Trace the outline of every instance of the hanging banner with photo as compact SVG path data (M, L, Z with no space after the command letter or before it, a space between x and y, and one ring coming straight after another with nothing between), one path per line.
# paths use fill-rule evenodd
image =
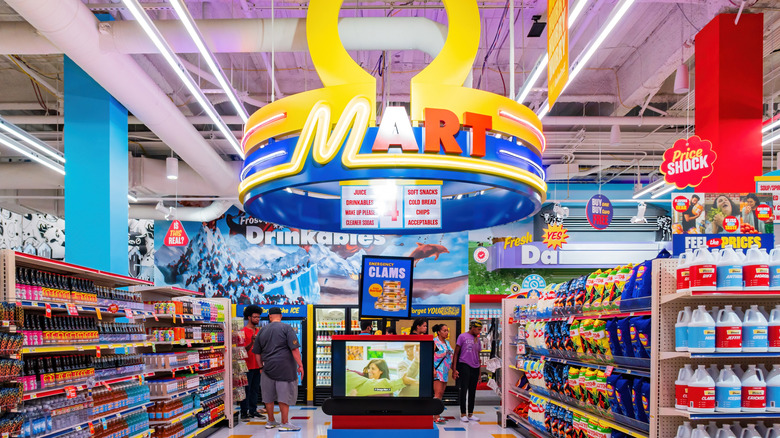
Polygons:
M753 245L763 248L772 248L774 243L773 234L773 203L772 194L764 193L672 193L673 242L674 253L678 254L686 250L701 247L715 248L730 245L737 249L746 249ZM698 239L690 235L699 235Z

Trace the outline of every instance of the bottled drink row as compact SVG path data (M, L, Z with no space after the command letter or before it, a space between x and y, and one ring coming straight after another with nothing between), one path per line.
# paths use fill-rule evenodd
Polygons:
M200 379L200 389L199 393L202 399L205 399L219 393L224 392L225 387L224 384L224 379L222 375L214 375Z
M160 425L153 427L152 438L182 438L194 432L198 427L197 421L193 416L175 424L164 425Z
M146 328L147 339L151 341L160 342L173 342L183 340L195 341L202 339L202 332L201 327L195 326L179 327L150 327Z
M25 418L20 435L24 438L31 438L90 421L93 400L84 394L79 394L75 397L69 399L64 395L28 402L19 410Z
M224 414L224 400L220 398L209 400L203 403L203 411L197 414L198 423L201 428L213 422Z
M23 324L25 312L23 308L7 302L2 302L0 305L0 321L8 321L12 323L17 326L21 326Z
M105 287L96 285L90 280L43 271L31 268L17 267L16 272L16 300L74 303L103 306L107 307L115 303L120 309L129 308L135 310L143 310L144 306L140 293Z
M92 365L95 370L95 378L100 381L122 376L142 374L145 370L143 355L139 354L129 354L125 355L103 355L99 358L92 357Z
M98 300L94 283L89 280L43 271L31 268L17 267L16 272L16 300L69 302L87 304L97 304Z
M317 371L316 385L319 386L332 386L331 373L330 371Z
M24 337L24 345L29 346L53 345L90 344L102 342L123 342L142 341L146 340L143 324L103 322L92 317L66 316L55 316L48 318L41 314L25 313L24 318L24 323L20 331Z
M25 360L24 365L24 376L22 380L24 391L34 391L84 383L89 378L94 377L95 373L92 356L80 355L69 355L67 356L54 356L38 357Z
M129 416L120 418L115 418L107 421L106 427L98 426L94 427L95 430L94 435L95 438L119 438L130 437L149 429L149 421L147 415L142 412L138 412ZM84 435L85 438L90 435Z
M168 370L181 367L194 366L199 363L199 352L177 352L175 353L164 353L144 354L144 361L148 371L162 370Z
M224 354L221 352L208 352L204 351L200 353L200 370L206 370L211 369L213 370L225 367L224 366Z
M154 405L147 410L150 421L166 421L181 415L192 411L200 407L200 397L196 394L177 399L159 402L155 402Z
M149 398L150 394L149 387L136 382L117 383L109 389L104 387L93 388L92 391L93 404L92 415L97 416L145 403Z
M147 381L147 383L150 387L151 395L153 397L166 397L184 391L191 389L195 389L199 387L199 379L197 375L191 374L168 379L159 379Z

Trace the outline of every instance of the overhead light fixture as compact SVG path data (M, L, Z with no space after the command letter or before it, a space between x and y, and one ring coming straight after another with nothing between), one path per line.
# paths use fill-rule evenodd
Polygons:
M28 147L9 137L1 133L0 134L0 143L6 146L32 160L39 163L60 174L65 176L65 170L63 165L55 162L39 154Z
M665 184L665 182L663 178L659 179L654 182L650 183L643 188L635 192L632 198L635 199L639 198L649 193Z
M178 180L178 159L174 157L167 157L166 160L166 171L167 179L172 180Z
M764 123L768 123L766 125L762 127L762 133L765 132L773 130L777 127L780 126L780 114L777 114L772 118L764 122Z
M204 111L242 159L244 159L244 153L240 146L238 141L227 126L203 92L198 86L192 77L181 63L178 57L170 46L164 39L161 34L137 0L122 0L125 5L150 39L160 53Z
M528 80L524 84L517 97L517 102L522 104L537 81L545 71L549 60L547 52L545 53L536 64L530 75ZM568 28L571 29L573 25L581 14L588 0L580 0L569 13Z
M674 85L674 93L679 94L684 94L688 93L690 89L689 84L689 71L688 67L685 63L681 63L678 67L676 71Z
M172 7L183 24L190 37L194 42L197 48L212 74L215 76L220 86L227 96L237 113L245 123L248 121L249 115L239 99L234 88L230 84L213 53L208 48L205 43L204 39L188 9L182 0L171 0L170 2Z
M676 189L676 185L672 184L671 184L657 191L651 195L651 199L655 199L668 193L671 192Z
M777 134L763 141L762 142L762 146L764 146L768 144L777 140L780 140L780 134Z
M613 146L617 146L621 145L621 133L619 125L612 125L610 133L610 145Z
M638 204L638 208L637 215L632 217L630 221L632 223L648 223L647 219L645 217L646 206L645 202L639 202Z
M131 202L138 202L138 199L134 196L128 193L127 196L128 200Z
M585 50L581 56L575 61L574 66L569 75L568 81L564 84L560 93L562 94L581 72L587 63L625 15L636 0L621 0L613 10L605 26L601 28L598 35ZM541 118L545 116L549 110L549 101L547 101L537 115Z
M541 14L532 16L533 23L527 36L527 37L532 38L537 38L541 36L546 26L547 22L538 22L542 18Z
M57 162L65 163L65 157L58 151L54 150L40 140L15 125L0 117L0 129L15 137L21 141L41 152Z

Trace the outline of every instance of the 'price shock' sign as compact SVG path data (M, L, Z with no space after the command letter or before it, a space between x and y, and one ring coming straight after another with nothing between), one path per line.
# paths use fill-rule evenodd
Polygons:
M610 225L614 212L614 208L610 200L605 195L597 194L592 197L588 202L586 208L587 219L590 225L594 228L600 230L604 230Z
M678 139L673 146L664 153L664 158L660 170L664 175L665 181L669 184L674 184L677 188L682 189L689 186L696 187L707 177L713 173L713 164L717 159L717 155L712 148L712 143L708 140L704 140L697 136L693 136L687 139Z

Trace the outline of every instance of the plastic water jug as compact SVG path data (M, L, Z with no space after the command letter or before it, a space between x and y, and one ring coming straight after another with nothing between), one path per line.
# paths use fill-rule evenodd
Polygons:
M770 311L770 316L768 322L768 352L780 352L780 305L776 305L775 308Z
M776 247L770 251L769 256L770 285L770 290L780 291L780 249Z
M691 311L691 307L687 306L678 313L678 317L675 326L675 351L682 352L688 351L688 325L691 321L692 312ZM780 324L780 318L777 323ZM780 330L780 325L778 327Z
M710 364L710 365L707 369L708 372L715 382L718 378L720 374L720 370L716 364Z
M678 426L677 433L674 438L691 438L692 430L692 429L691 425L689 421L684 421L682 425Z
M713 255L705 248L699 248L694 251L694 256L690 263L690 291L715 291L717 286L717 268L714 261Z
M715 412L715 382L706 369L704 365L699 365L692 377L688 382L688 411L694 413L710 413Z
M743 270L744 290L769 290L769 257L765 250L761 251L757 245L753 245L747 252L745 263Z
M716 405L715 412L737 413L741 412L741 382L738 376L735 374L730 365L725 365L721 371L716 382Z
M740 436L742 432L742 428L739 422L740 421L733 421L731 425L731 430L735 435Z
M767 431L764 438L780 438L780 424L775 423Z
M733 309L738 315L742 321L744 318L744 312L742 307L740 306L734 306Z
M755 425L753 424L748 424L746 428L742 430L742 432L740 436L740 438L762 438L760 434L756 429Z
M716 343L715 342L715 322L711 315L706 310L705 306L700 305L692 313L691 321L688 325L688 351L692 353L710 353L715 352Z
M677 379L675 382L675 406L677 409L686 410L688 409L688 383L692 378L694 373L690 364L685 364L684 367L679 370Z
M741 380L744 374L744 370L742 369L741 365L737 364L733 364L732 367L732 369L734 372L740 379Z
M694 429L692 433L691 438L712 438L712 436L707 432L706 427L706 426L702 424L698 424L696 429Z
M768 412L780 412L780 365L774 364L770 372L766 378L766 385L767 389L766 396L766 406Z
M715 437L718 431L718 427L716 422L714 421L709 421L706 427L707 432L711 437Z
M730 425L726 424L721 427L718 431L715 436L715 438L737 438L737 437L731 429Z
M743 267L741 259L737 254L733 247L729 245L722 250L717 261L717 290L722 291L729 291L742 290L744 286L743 283Z
M742 385L742 412L766 412L766 383L764 379L763 372L754 365L749 365L747 370L744 374L741 381Z
M684 253L680 254L678 261L678 265L676 273L677 283L677 292L684 292L688 290L690 286L690 265L693 255L692 250L688 249Z
M727 305L719 311L716 320L716 351L726 353L742 352L742 321L733 309L731 305Z
M757 305L751 305L749 309L745 312L745 316L743 322L743 352L768 352L768 321L759 310Z

